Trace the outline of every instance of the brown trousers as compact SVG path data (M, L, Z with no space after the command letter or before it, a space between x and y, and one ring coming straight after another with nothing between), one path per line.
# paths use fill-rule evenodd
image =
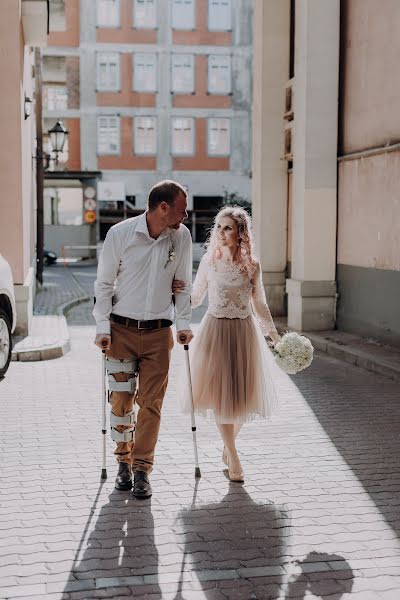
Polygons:
M155 448L158 437L163 400L167 386L170 356L174 343L171 328L168 327L150 331L131 328L111 322L111 347L108 356L117 359L139 359L139 389L136 398L127 392L112 392L112 410L115 415L122 416L133 409L135 399L139 407L136 426L135 440L131 442L117 442L115 453L118 462L126 462L132 465L132 470L142 470L150 473L153 467ZM130 375L122 373L114 375L117 381L127 381ZM124 425L117 428L123 431Z

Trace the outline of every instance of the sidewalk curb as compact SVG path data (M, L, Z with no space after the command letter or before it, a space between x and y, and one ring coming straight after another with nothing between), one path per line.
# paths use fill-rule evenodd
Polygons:
M59 328L62 333L58 340L53 343L34 346L19 350L18 342L12 352L12 361L30 362L37 361L50 360L61 357L67 354L71 349L69 332L66 317L66 313L72 308L80 304L90 300L89 296L83 293L83 295L68 301L58 306L56 315L50 315L52 318L57 317L59 321ZM83 289L74 276L77 287L83 292Z
M316 350L323 352L338 359L343 361L384 376L396 381L400 381L400 364L397 366L390 364L382 358L375 356L371 353L366 352L336 343L328 340L323 336L318 335L314 332L304 332L304 335L309 338Z

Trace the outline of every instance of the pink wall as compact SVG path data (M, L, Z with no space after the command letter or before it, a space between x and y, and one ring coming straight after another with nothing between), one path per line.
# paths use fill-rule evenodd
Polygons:
M397 76L399 51L398 34L400 30L400 0L387 0L380 2L373 0L343 0L342 5L342 91L340 101L340 111L342 127L342 153L349 153L400 141L400 112L397 107L400 96L400 80ZM399 190L400 152L396 151L339 162L338 213L338 264L389 270L400 270L400 199Z
M35 246L34 234L35 233L33 207L34 196L32 188L32 153L33 115L24 121L24 93L32 99L31 64L32 55L24 45L20 16L20 3L13 0L2 0L2 17L0 21L0 35L2 50L0 54L0 69L3 83L8 82L1 88L0 101L0 173L0 251L10 263L13 273L15 283L23 283L30 267Z
M400 87L400 80L398 76L399 58L400 0L343 0L342 5L342 18L344 25L342 42L345 54L345 65L343 83L344 130L343 145L345 153L383 145L388 142L400 141L400 113L399 109Z
M339 166L338 248L338 263L362 267L384 269L400 270L400 199L399 190L400 152L391 152L363 159L341 162Z

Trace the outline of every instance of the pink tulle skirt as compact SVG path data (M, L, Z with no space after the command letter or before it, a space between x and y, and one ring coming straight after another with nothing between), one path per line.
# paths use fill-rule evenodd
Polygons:
M190 357L194 408L197 413L205 415L211 411L217 422L224 423L241 423L258 418L267 418L276 412L277 402L272 376L273 366L273 358L255 318L251 316L244 319L217 318L208 313L204 317L197 333L190 347ZM190 412L190 394L187 386L183 394L185 412Z

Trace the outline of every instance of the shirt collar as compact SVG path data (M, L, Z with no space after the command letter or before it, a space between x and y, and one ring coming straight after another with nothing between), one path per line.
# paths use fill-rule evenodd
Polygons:
M173 230L169 228L167 228L161 233L159 237L155 240L150 236L148 228L146 216L148 212L147 210L139 216L138 222L136 228L136 233L143 233L147 237L155 241L161 240L170 235Z

